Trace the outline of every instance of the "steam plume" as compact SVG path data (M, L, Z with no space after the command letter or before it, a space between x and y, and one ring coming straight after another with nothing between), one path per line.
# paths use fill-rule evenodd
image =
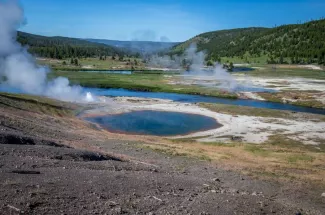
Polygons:
M29 94L42 95L62 100L69 101L89 102L94 100L90 93L85 94L80 86L70 86L67 78L60 77L51 81L47 81L47 74L50 72L48 68L39 66L36 63L34 58L27 52L26 48L22 47L16 40L17 31L16 30L22 23L24 18L23 11L17 0L7 0L3 1L0 1L0 75L0 85L2 89L11 88L19 89L21 91Z
M188 71L187 75L183 76L187 79L195 77L196 78L196 82L200 84L205 85L206 79L218 81L221 84L217 87L224 89L232 91L237 88L237 83L235 79L217 62L213 67L208 67L205 65L206 53L202 51L198 52L196 44L191 44L185 51L183 55L179 56L176 55L172 56L164 55L166 56L161 56L155 55L150 58L147 64L152 67L156 67L182 70L186 68ZM203 80L200 82L200 78Z

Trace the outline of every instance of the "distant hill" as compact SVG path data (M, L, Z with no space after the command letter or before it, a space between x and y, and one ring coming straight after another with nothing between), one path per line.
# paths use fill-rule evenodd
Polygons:
M185 42L175 46L171 49L170 54L181 54L192 43L196 43L199 51L205 50L207 53L207 60L218 61L223 57L236 57L244 59L248 62L253 58L264 58L269 63L298 63L296 64L312 63L325 64L325 19L313 21L302 24L288 25L272 28L249 28L225 30L210 32L201 34Z
M28 45L29 47L28 51L36 55L43 57L55 58L59 59L75 57L92 57L103 56L122 55L127 54L125 50L118 49L118 48L103 44L91 42L79 39L74 38L62 37L49 37L31 34L23 32L17 32L17 41L24 45Z
M142 41L119 41L115 40L95 39L84 39L90 42L94 42L109 45L117 48L121 48L131 52L133 53L146 54L150 54L162 51L167 50L176 45L180 43L172 42L162 42Z

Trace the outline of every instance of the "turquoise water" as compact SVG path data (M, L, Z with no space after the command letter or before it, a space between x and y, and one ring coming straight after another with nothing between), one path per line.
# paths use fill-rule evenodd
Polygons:
M217 128L221 126L215 119L206 116L193 114L182 113L176 112L154 111L146 111L135 111L127 113L112 115L94 117L90 118L86 118L86 120L98 124L112 132L134 134L146 135L163 136L168 136L183 135L195 132Z

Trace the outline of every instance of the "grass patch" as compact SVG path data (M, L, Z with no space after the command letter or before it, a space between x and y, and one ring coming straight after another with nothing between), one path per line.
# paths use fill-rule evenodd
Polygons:
M232 62L236 64L245 64L249 62L251 64L258 65L262 65L266 64L268 57L266 55L258 57L254 57L248 54L245 54L245 56L243 58L235 56L233 57L221 57L221 62L224 63L228 62Z
M142 91L159 92L176 93L183 94L202 95L218 97L235 99L239 97L234 93L224 91L217 89L210 89L197 86L183 85L170 85L166 79L163 74L153 74L135 73L130 75L116 74L94 73L81 72L63 71L53 71L48 78L54 78L60 76L66 77L74 84L78 84L84 87L112 88L125 88L123 89Z
M288 115L289 111L271 110L273 109L258 108L241 106L239 109L237 105L216 104L206 103L200 103L199 105L204 108L206 108L210 110L215 112L228 114L237 115L255 116L260 117L267 117L286 118Z
M305 162L312 162L316 159L314 157L309 155L303 154L298 154L296 155L287 156L289 157L287 159L289 163Z
M296 67L290 68L279 68L277 67L276 69L272 68L272 65L263 65L263 69L255 70L248 73L248 75L252 76L261 77L278 77L276 78L283 77L298 77L314 79L325 80L325 71L308 69L304 68L294 68Z
M325 164L324 143L317 146L305 145L298 141L293 140L286 136L282 135L272 135L268 143L259 145L241 143L225 144L218 142L207 143L203 142L198 142L192 138L173 141L166 140L162 143L158 145L154 143L145 146L158 152L167 153L175 156L179 155L200 160L224 165L228 168L238 170L245 174L255 177L264 179L292 181L302 181L325 185Z
M315 99L315 92L302 91L292 90L286 90L284 91L272 93L268 92L262 92L256 93L260 96L268 101L274 102L283 103L283 99L285 99L287 103L295 105L308 107L319 108L325 108L325 104L322 103L322 102Z
M250 175L254 177L265 179L269 179L278 180L280 179L285 180L291 180L289 181L295 180L299 180L295 175L291 175L291 174L287 172L277 171L271 171L273 170L268 171L261 169L260 169L257 171L254 170L249 172L249 176Z
M325 116L323 115L312 114L304 113L293 113L292 111L276 110L263 108L259 108L240 106L240 108L239 109L237 105L216 104L204 103L200 103L199 106L203 107L215 112L219 113L235 115L240 115L251 116L262 117L279 118L284 119L299 120L301 117L304 121L307 115L309 120L321 121L325 121Z
M317 184L325 184L324 178L325 176L325 154L323 153L308 150L305 146L298 142L291 141L282 136L283 142L277 142L277 144L268 143L261 145L238 143L230 144L214 143L186 142L186 140L161 144L147 144L147 147L153 149L158 152L168 153L175 156L180 155L186 155L186 157L219 164L224 165L228 168L232 169L232 168L250 176L264 179L294 181L306 181ZM279 139L280 135L276 138Z
M244 145L241 143L229 143L213 142L200 142L200 144L209 146L213 146L218 147L218 146L221 147L219 146L226 147L236 147Z
M244 150L254 154L254 155L263 156L269 156L270 152L264 149L260 146L256 145L245 145L244 148Z
M53 69L56 70L67 70L71 71L90 70L120 70L143 69L145 65L142 63L142 59L138 58L129 58L125 57L122 62L116 59L117 60L112 60L112 58L107 56L106 60L101 60L98 58L79 58L78 61L79 65L75 66L77 65L70 64L70 59L66 59L62 60L46 58L41 58L37 59L37 62L42 65L47 65ZM134 64L135 59L137 61L137 65Z
M209 156L202 154L204 155L200 155L199 154L198 159L203 161L207 161L211 162L212 160Z
M59 101L51 99L44 97L21 94L0 93L0 107L18 110L22 110L32 112L46 114L54 116L72 116L76 114L80 109L80 107L74 104Z
M200 142L199 139L207 137L210 137L210 135L206 136L197 137L189 138L185 138L171 139L167 139L167 140L177 144L177 143L194 144L200 144L208 146L215 146L230 147L234 147L241 146L244 144L242 143L231 143L213 142Z
M303 151L321 153L325 153L325 144L313 145L306 145L299 141L291 139L289 137L282 135L273 135L271 136L270 136L268 142L267 140L267 144L268 144L275 147L280 147L286 149L296 150Z
M156 152L171 156L176 156L187 157L188 155L187 153L179 152L178 152L172 148L166 147L159 145L153 146L155 145L140 145L137 147L149 149Z

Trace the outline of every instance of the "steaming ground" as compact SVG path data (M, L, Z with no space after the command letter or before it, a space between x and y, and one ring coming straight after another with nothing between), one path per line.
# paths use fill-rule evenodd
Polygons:
M291 77L282 77L273 78L261 77L256 77L243 74L236 74L232 75L228 73L229 76L232 76L232 78L228 78L234 80L233 89L240 91L250 91L254 92L254 89L262 91L278 91L285 90L318 91L325 92L325 86L324 88L325 80L303 78ZM185 75L181 75L177 80L170 80L171 84L193 85L197 85L209 87L217 87L225 90L228 88L224 85L223 87L223 82L227 82L224 78L216 76L212 74L202 75L193 75L189 74ZM228 84L231 85L231 82Z
M235 91L239 86L238 84L231 74L228 73L221 65L217 63L212 67L206 68L206 64L205 62L206 56L205 52L197 50L196 44L191 44L185 51L183 55L179 56L176 55L172 56L153 56L148 60L148 64L150 68L161 68L164 70L172 70L184 71L184 67L188 70L183 77L183 83L187 81L191 82L192 78L200 79L199 83L193 83L200 85L209 87L211 83L204 83L204 79L213 80L217 80L217 84L219 88L230 91Z
M10 92L10 89L28 94L41 95L66 101L89 102L94 100L93 96L84 92L80 86L70 86L68 78L61 77L48 81L47 76L50 71L48 68L39 66L36 63L34 58L27 52L26 48L22 47L16 40L17 33L16 29L24 22L24 17L22 8L19 6L17 1L1 1L0 4L0 81L0 88L4 89L4 91Z
M226 78L222 78L222 76L211 73L206 72L206 74L190 74L175 76L165 76L169 83L173 85L197 85L202 87L213 88L218 88L222 90L228 91L232 91L237 93L245 98L257 100L266 100L260 96L259 96L258 92L282 92L299 91L302 93L312 93L312 97L320 102L325 105L325 81L323 80L307 78L287 77L279 77L275 78L263 77L256 77L248 75L242 74L227 74Z
M172 69L183 71L185 67L188 71L183 75L171 77L166 75L165 78L173 85L195 85L208 88L219 88L217 89L238 93L240 97L259 100L266 100L258 94L261 92L273 92L302 91L308 93L308 91L313 91L314 95L310 94L307 95L308 99L306 100L315 100L319 102L318 107L325 107L325 81L323 80L312 79L292 77L286 77L270 78L249 76L249 72L247 75L237 74L231 74L219 64L216 64L212 67L206 67L205 62L206 54L203 52L198 52L195 44L193 44L180 56L155 56L149 59L149 66L157 68L163 68L167 70ZM288 98L281 97L282 102L297 102L297 99L293 99L288 96ZM305 68L320 69L319 67L307 65ZM285 67L285 65L278 65L279 68ZM249 66L247 65L236 65L239 66ZM258 68L259 70L263 70L263 68ZM292 96L296 98L300 96Z

